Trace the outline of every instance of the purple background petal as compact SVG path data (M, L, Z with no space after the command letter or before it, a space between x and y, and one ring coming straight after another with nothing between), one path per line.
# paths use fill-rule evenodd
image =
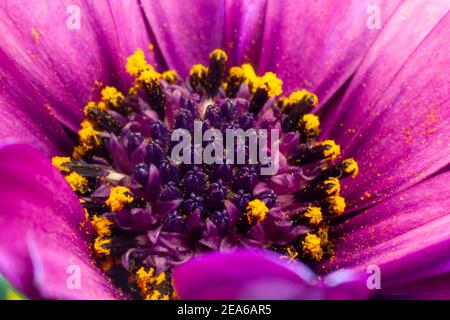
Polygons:
M109 299L114 297L109 281L103 276L94 264L87 246L87 236L80 224L85 221L84 214L78 199L62 176L51 164L49 160L30 146L22 144L0 144L0 175L2 179L0 186L0 201L2 205L0 216L0 271L12 284L31 298L96 299ZM81 285L80 290L67 288L66 283L69 276L70 266L76 266L80 269Z

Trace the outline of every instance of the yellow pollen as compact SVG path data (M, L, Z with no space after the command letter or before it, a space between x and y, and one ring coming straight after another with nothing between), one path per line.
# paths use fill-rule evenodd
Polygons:
M70 185L74 191L84 192L85 191L88 184L88 180L77 173L76 172L72 172L67 176L65 178L66 180Z
M247 84L254 83L257 79L258 78L256 73L254 69L251 64L243 64L241 67L244 73L244 77L245 81Z
M328 204L328 210L329 212L335 214L333 215L339 216L343 214L345 212L346 206L345 198L341 196L337 195L329 197L325 199Z
M111 226L113 223L106 217L101 217L94 215L91 221L91 223L97 236L110 236L111 234Z
M245 77L245 73L242 67L236 66L235 66L231 68L229 72L229 78L233 80L234 81L240 80L241 82Z
M78 132L80 144L87 150L89 150L93 147L95 147L99 146L101 142L100 133L99 131L95 130L89 122L85 121L83 121L81 125L82 128Z
M262 221L266 216L269 211L269 210L264 202L258 199L254 199L248 203L248 205L246 209L246 213L249 224Z
M146 84L151 85L155 83L159 80L161 76L159 73L152 69L149 69L144 71L139 75L138 80L140 82Z
M120 103L124 101L124 95L120 92L114 87L110 86L108 86L103 89L101 93L103 101L111 104L112 106L117 107Z
M141 293L146 299L153 300L157 300L160 298L161 294L159 291L154 289L154 287L159 285L166 280L166 276L165 271L154 277L155 269L150 267L147 272L144 267L141 267L136 273L135 277L136 283ZM157 293L155 296L155 291Z
M118 186L111 189L110 192L109 198L107 199L105 203L110 207L112 211L119 211L123 209L125 205L131 203L134 199L130 191L127 187L119 186Z
M330 195L335 195L340 193L341 188L339 180L336 178L333 177L329 178L323 182L324 188L326 189L326 193Z
M225 63L228 59L228 57L224 50L218 49L214 49L210 54L210 58L215 60L217 61L221 61L222 59Z
M56 156L52 158L52 164L60 171L68 173L70 170L63 165L65 164L70 163L71 159L70 157L64 157Z
M336 159L340 154L340 146L336 144L333 140L326 140L319 143L319 145L324 147L324 149L323 154L325 158L332 160Z
M111 239L106 237L97 237L94 241L93 247L94 253L98 256L106 256L110 255L110 248L108 248L108 246L111 242Z
M179 78L177 72L173 70L169 70L162 73L161 78L167 82L167 83L171 84L175 84L178 79Z
M354 178L358 175L359 171L359 168L357 162L352 158L348 158L350 159L346 159L342 162L345 173L349 174Z
M308 233L305 238L302 242L302 246L304 253L308 254L311 258L317 261L320 261L323 257L324 252L321 246L321 240L318 236L314 234Z
M84 114L87 116L91 111L97 107L97 104L95 102L89 101L91 102L88 102L86 106L84 108Z
M135 53L128 57L126 63L126 68L129 74L135 77L137 77L144 71L153 69L148 63L145 57L145 55L142 49L137 49Z
M300 90L299 90L292 93L291 94L288 99L289 100L289 104L292 105L299 103L308 99L308 100L312 101L312 105L313 107L317 105L318 101L318 99L316 95L304 89Z
M303 129L305 135L310 138L318 136L320 130L319 128L320 124L319 117L313 114L305 114L300 121L300 125Z
M190 76L196 76L201 78L205 77L208 69L207 67L201 64L195 64L190 70Z
M310 219L309 222L314 225L316 225L320 223L323 219L322 213L320 208L309 205L304 213L304 216Z
M270 98L271 97L278 96L278 95L282 94L282 80L277 77L274 73L270 72L266 72L262 77L258 78L255 82L256 84L254 88L263 90L267 92Z

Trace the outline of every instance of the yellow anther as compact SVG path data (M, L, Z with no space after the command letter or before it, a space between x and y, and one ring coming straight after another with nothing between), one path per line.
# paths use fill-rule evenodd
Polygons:
M243 69L244 73L244 78L246 83L250 86L256 81L258 77L254 69L251 64L244 64L240 67Z
M107 199L105 203L110 207L112 211L118 211L122 210L125 206L127 204L131 203L134 199L130 191L131 190L126 187L122 186L118 186L111 189L110 192L109 198Z
M303 252L314 260L319 261L323 258L324 253L321 245L322 241L318 236L314 234L308 233L302 243Z
M335 195L340 193L341 189L339 179L333 177L329 177L331 178L326 179L323 183L325 190L328 195Z
M304 89L293 92L289 97L289 101L291 105L299 103L303 101L307 101L308 100L313 107L317 105L318 101L318 97L314 94Z
M358 175L359 169L357 162L353 159L355 158L347 158L349 159L345 159L342 163L342 167L345 172L346 173L350 175L354 178Z
M84 192L86 189L88 184L88 180L77 173L75 172L73 172L71 173L65 177L66 180L70 185L74 191Z
M200 86L204 86L208 71L207 67L201 64L195 64L190 70L189 76L189 80L190 84L194 89Z
M254 84L256 90L260 89L266 91L269 97L272 97L277 96L282 94L282 84L283 84L282 80L277 77L274 73L270 72L266 72L263 76L257 79Z
M179 78L177 72L173 70L169 70L162 73L161 78L167 82L167 83L171 84L175 84Z
M145 55L142 49L137 49L135 53L128 57L126 63L126 68L129 74L130 74L135 77L138 77L142 72L146 70L153 69L148 63L145 57Z
M113 223L106 217L105 217L94 215L91 221L91 223L97 236L110 236L111 234L111 226Z
M116 107L124 101L124 95L114 87L110 86L108 86L103 89L101 93L103 101L108 103L115 107Z
M94 240L93 249L94 253L98 256L106 256L110 255L110 250L109 246L111 242L111 239L106 237L98 237Z
M67 173L71 171L63 165L65 164L70 163L71 159L70 157L64 157L56 156L52 158L52 164L59 170L66 173Z
M218 61L222 61L226 62L228 59L228 57L224 50L218 49L214 49L210 54L210 59L212 59Z
M99 146L101 142L100 132L94 129L91 123L87 121L83 121L81 125L81 128L78 133L79 137L80 144L87 150L90 150L91 148Z
M149 69L144 71L139 75L138 80L141 83L149 85L152 85L158 82L161 76L159 73L152 69Z
M337 158L340 154L341 150L340 151L340 146L336 144L333 140L326 140L319 143L319 146L323 146L323 154L326 159L333 160Z
M155 286L158 286L166 280L166 276L165 271L154 277L155 269L150 267L147 272L144 267L141 267L136 273L135 277L136 283L140 291L142 296L146 299L151 300L158 300L162 297L161 293L157 290L155 290Z
M319 135L320 129L319 130L320 124L319 117L313 114L305 114L300 121L299 126L303 131L303 135L304 133L306 137L311 138L316 137Z
M346 206L346 202L344 197L337 195L326 198L325 200L328 205L327 209L328 211L336 216L340 216L341 215L345 212Z
M202 77L202 78L206 76L207 72L207 67L201 64L195 64L190 70L190 76L198 76Z
M245 73L243 68L238 66L235 66L231 68L229 72L229 80L231 80L233 82L238 81L242 82L243 81L245 77Z
M309 205L304 213L305 218L309 218L309 223L316 225L320 223L323 219L322 213L320 208L315 206Z
M91 102L88 102L86 106L84 108L84 112L85 116L89 116L88 115L93 109L97 108L97 104L95 102L89 101Z
M249 224L262 221L266 216L269 211L269 210L264 202L258 199L254 199L248 203L246 210L246 214Z

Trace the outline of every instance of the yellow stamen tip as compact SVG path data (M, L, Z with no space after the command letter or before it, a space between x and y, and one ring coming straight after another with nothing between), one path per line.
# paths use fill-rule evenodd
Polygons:
M324 181L324 183L323 183L326 190L326 193L330 195L335 195L340 193L341 189L339 179L332 177Z
M263 76L257 79L256 84L256 88L259 89L265 90L268 94L269 97L272 97L277 96L282 94L282 84L283 84L282 80L277 77L274 73L270 72L266 72Z
M314 225L316 225L320 223L323 219L322 213L320 208L309 205L304 213L304 216L310 219L309 222Z
M142 49L137 49L135 53L128 57L126 63L126 68L129 74L135 77L138 77L142 72L146 70L153 69L148 63L145 57L145 55Z
M314 94L304 89L300 90L299 90L292 92L288 99L289 103L289 105L292 105L308 100L313 107L317 105L318 103L318 97Z
M52 164L60 171L68 173L70 170L63 165L65 164L70 163L71 159L70 157L66 157L56 156L52 158Z
M345 212L346 206L346 202L344 197L337 195L329 197L325 199L328 204L328 211L336 216L340 216L341 215Z
M311 138L315 137L319 135L320 129L319 130L320 124L319 117L313 114L305 114L300 121L299 126L302 128L303 132L306 136L306 137Z
M79 137L80 144L87 150L90 150L91 148L99 146L101 142L100 132L94 129L91 123L87 121L83 121L81 125L81 128L78 133Z
M331 140L325 140L318 144L324 147L324 149L323 154L325 158L332 160L336 159L340 154L341 151L340 146L335 143L335 141Z
M233 80L234 81L240 80L241 82L245 77L245 73L243 68L238 66L235 66L231 68L229 72L229 78Z
M354 178L358 175L359 171L359 167L357 163L353 158L349 158L349 159L344 160L342 164L343 164L343 169L345 172L346 173L350 175Z
M195 64L190 70L190 76L199 75L206 75L207 71L207 67L201 64Z
M228 57L224 50L218 49L214 49L210 54L210 58L217 61L225 61L225 63L228 59Z
M149 85L153 84L159 80L161 76L159 73L152 69L148 69L139 74L138 81L145 84L149 84Z
M134 199L132 195L131 194L131 190L126 187L122 186L118 186L111 189L110 192L109 198L107 199L105 203L110 207L113 212L122 210L125 206L127 204L131 203Z
M88 184L88 180L77 173L76 172L72 172L67 176L65 178L66 180L70 185L74 191L84 192L85 191Z
M246 210L246 215L249 223L258 222L263 221L266 216L269 211L269 210L264 202L258 199L254 199L248 203Z
M317 261L320 261L323 257L324 252L323 251L321 244L321 240L318 236L314 234L308 233L302 243L303 252L308 255L313 259Z
M111 240L110 238L102 237L97 237L94 241L93 247L94 253L98 256L106 256L110 255L110 248L108 248L108 246L111 242Z
M114 87L110 86L108 86L103 89L101 93L103 101L108 103L115 107L116 107L121 103L124 101L124 95Z
M91 221L91 223L97 236L110 236L111 234L111 226L113 223L106 217L101 217L94 215Z
M162 73L161 78L167 82L167 83L171 84L175 84L179 78L177 72L173 70L169 70Z

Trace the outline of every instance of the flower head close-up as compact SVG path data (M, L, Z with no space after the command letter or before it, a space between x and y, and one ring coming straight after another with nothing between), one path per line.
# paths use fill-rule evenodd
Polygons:
M0 298L13 299L237 300L400 299L450 299L450 187L449 180L450 147L450 73L450 3L445 0L338 0L194 0L89 0L29 1L7 0L0 3L0 172Z

